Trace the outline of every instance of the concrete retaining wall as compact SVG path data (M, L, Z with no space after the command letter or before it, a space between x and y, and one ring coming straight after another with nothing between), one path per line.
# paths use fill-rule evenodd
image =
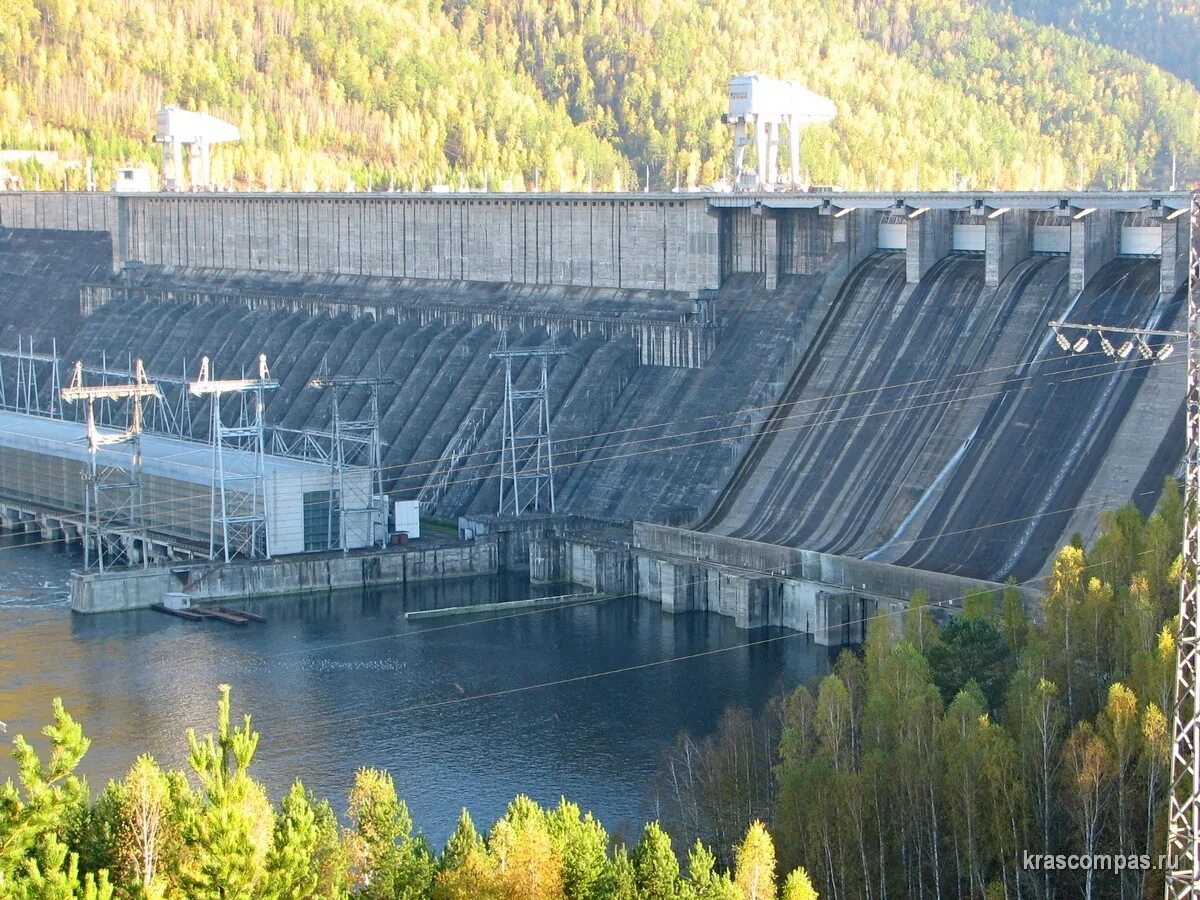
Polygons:
M193 602L227 601L266 596L440 580L495 573L499 570L498 540L485 538L476 541L439 546L343 555L331 554L293 556L263 561L239 561L228 564L205 562L185 566L160 567L105 573L74 573L71 586L72 609L80 614L143 608L162 601L167 592L180 591L188 594Z

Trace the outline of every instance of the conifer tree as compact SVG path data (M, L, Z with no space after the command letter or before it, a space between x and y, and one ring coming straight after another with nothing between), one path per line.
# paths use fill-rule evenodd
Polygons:
M553 842L562 859L564 892L567 900L601 900L604 874L608 863L607 855L608 835L602 825L589 813L582 815L579 807L562 798L558 807L546 814L546 822Z
M436 870L436 865L422 838L412 836L413 824L406 805L397 795L393 780L388 772L364 767L358 771L351 793L348 814L352 826L347 842L352 875L360 897L392 900L422 897L428 892Z
M457 826L447 843L439 862L440 870L436 876L432 894L433 900L489 900L501 897L497 864L489 852L483 839L478 833L468 812L465 807L461 812Z
M807 872L802 866L790 872L784 883L780 900L818 900L819 896Z
M671 845L671 839L656 821L645 825L641 838L630 857L636 873L636 883L639 897L645 900L674 900L679 890L679 864Z
M281 801L280 813L276 821L272 843L266 859L266 878L262 895L269 900L305 900L322 895L320 891L319 855L321 840L319 821L311 799L300 781L296 781Z
M612 900L639 900L636 871L626 849L623 845L618 845L613 851L604 879L604 891L603 896Z
M66 850L60 857L57 843L46 847L43 836L63 834L67 823L83 815L88 803L88 789L85 781L74 773L92 742L84 734L81 726L65 709L60 698L53 700L54 721L42 730L50 745L50 756L44 764L34 749L21 734L14 738L12 756L17 768L17 784L8 779L0 789L0 878L14 882L36 847L40 845L47 852L37 866L42 878L49 877L51 870L67 861Z
M222 684L219 689L217 734L200 739L189 729L190 764L201 785L202 799L199 808L186 824L184 840L190 859L183 873L183 886L190 898L198 900L252 900L259 887L273 831L273 810L262 786L250 778L248 771L260 737L251 727L250 716L246 715L240 728L232 727L230 716L230 685Z

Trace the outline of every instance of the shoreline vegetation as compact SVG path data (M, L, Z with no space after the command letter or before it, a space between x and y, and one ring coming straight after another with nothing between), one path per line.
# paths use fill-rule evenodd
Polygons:
M550 809L519 795L485 835L464 811L447 845L438 852L417 830L387 771L359 769L341 822L331 805L296 782L276 805L250 771L259 740L248 715L233 721L229 685L220 685L216 732L188 735L189 772L163 770L151 756L140 756L126 777L94 795L78 770L91 742L57 699L45 759L20 735L13 740L18 777L0 788L0 898L7 900L147 898L396 898L514 900L809 900L816 897L1145 897L1161 887L1161 871L1069 872L1025 868L1027 855L1078 854L1158 858L1164 850L1182 505L1176 483L1168 478L1155 513L1147 519L1132 505L1103 515L1099 535L1086 553L1078 537L1058 553L1037 616L1028 617L1016 589L967 596L961 614L941 624L919 593L900 623L884 616L870 623L864 647L843 651L829 674L770 703L760 714L731 708L715 733L701 739L685 734L665 753L655 789L658 820L647 825L629 847L566 798Z

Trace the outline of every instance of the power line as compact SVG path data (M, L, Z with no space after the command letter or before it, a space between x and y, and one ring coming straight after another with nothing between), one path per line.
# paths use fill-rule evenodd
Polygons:
M853 416L837 415L817 421L804 422L761 431L760 436L848 422L860 421L879 416L887 416L973 400L985 399L1007 393L1027 390L1034 386L1034 379L1041 377L1051 378L1056 374L1073 376L1052 383L1110 377L1118 367L1124 365L1127 372L1148 366L1151 362L1143 360L1128 361L1106 360L1096 364L1061 373L1034 372L1014 378L977 387L994 387L1009 385L996 390L983 393L948 397L924 404L873 410ZM725 438L714 438L707 440L672 444L561 464L560 468L583 466L655 453L672 452L697 446L721 442ZM187 497L142 503L141 509L162 505L172 505L188 499L200 499L210 496L206 493ZM490 473L452 481L451 484L466 484L489 480L494 476ZM1099 368L1105 370L1081 377L1075 373ZM804 416L828 416L827 411L817 411ZM932 391L927 396L939 396L952 390ZM54 443L70 446L70 442L50 439ZM922 399L919 395L903 399L908 401ZM279 529L281 534L299 533L283 529ZM1177 364L1182 361L1171 361L1157 366Z

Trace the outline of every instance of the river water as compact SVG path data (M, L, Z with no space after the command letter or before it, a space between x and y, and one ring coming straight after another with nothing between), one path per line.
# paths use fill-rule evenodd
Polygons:
M829 655L807 637L777 630L738 631L728 619L699 613L670 616L649 601L630 599L488 618L445 618L407 624L405 610L527 595L528 584L491 578L376 592L278 598L253 605L269 622L239 627L217 622L189 622L148 610L83 617L70 613L65 591L73 554L0 537L0 720L8 724L7 742L18 732L31 736L47 722L56 695L81 722L94 743L81 768L96 792L112 777L121 777L140 752L152 752L165 766L186 767L186 729L212 729L218 683L231 683L235 718L248 711L262 736L252 771L277 798L296 777L342 811L357 766L390 769L419 829L439 848L465 805L481 825L491 824L517 792L551 805L563 794L598 816L609 829L633 828L654 815L651 787L662 752L685 729L699 735L712 731L728 703L753 707L825 670ZM12 761L0 758L0 779L13 774Z

